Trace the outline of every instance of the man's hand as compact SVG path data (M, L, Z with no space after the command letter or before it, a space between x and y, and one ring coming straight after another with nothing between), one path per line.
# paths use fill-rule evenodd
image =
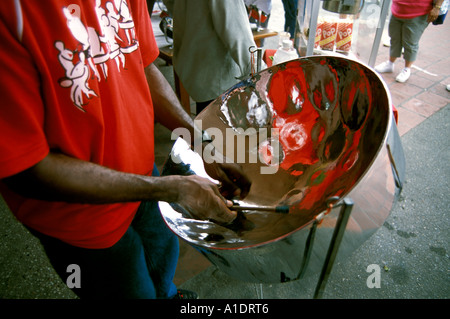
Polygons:
M191 215L195 218L203 220L210 220L223 225L231 223L237 216L236 212L232 212L227 208L232 206L232 202L224 198L220 193L216 184L205 178L195 175L191 175L189 176L180 176L177 184L177 197L176 202L188 210Z
M239 164L229 163L219 163L215 162L211 163L204 162L205 170L209 176L221 182L220 193L226 198L230 198L238 196L242 199L246 197L250 190L251 185L251 181L244 172L242 168Z
M212 178L221 182L220 191L223 196L229 199L237 196L241 199L245 198L249 193L251 185L251 181L239 164L235 163L229 162L226 157L215 149L213 143L208 141L201 144L201 155L206 173ZM195 150L195 145L194 148L195 152L200 150Z

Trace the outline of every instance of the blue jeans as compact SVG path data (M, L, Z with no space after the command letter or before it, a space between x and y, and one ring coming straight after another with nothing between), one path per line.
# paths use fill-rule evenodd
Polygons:
M53 238L31 231L35 236L39 238L54 268L65 284L72 272L67 272L67 267L72 264L78 265L81 273L80 280L81 288L71 288L80 298L94 298L98 299L115 298L143 299L170 298L175 296L177 290L173 280L178 259L179 247L178 239L166 225L161 216L157 202L142 202L131 225L123 237L112 247L104 249L86 249L72 246ZM159 175L155 167L153 175Z
M282 0L283 5L285 13L285 20L284 31L288 31L290 34L291 39L295 39L295 35L297 16L297 11L298 1L296 0Z

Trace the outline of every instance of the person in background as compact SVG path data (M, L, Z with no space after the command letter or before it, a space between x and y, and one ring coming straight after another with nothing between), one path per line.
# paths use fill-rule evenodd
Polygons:
M146 3L147 1L147 5L148 11L151 17L153 11L154 5L156 1L157 0L147 0Z
M382 63L376 66L375 70L380 73L390 73L394 72L394 63L401 55L403 48L404 52L403 54L405 61L405 66L397 76L396 81L401 83L405 82L409 79L411 72L411 67L416 60L419 48L419 42L422 35L429 23L437 19L443 0L408 0L393 0L391 7L391 18L389 24L390 48L390 55L389 60Z
M284 31L289 32L290 34L291 39L295 39L295 34L297 15L297 11L298 1L296 0L282 0L285 13L285 20Z
M171 130L184 126L194 137L197 130L190 116L184 111L170 85L153 63L159 54L145 0L93 1L69 0L27 1L3 0L0 9L0 62L2 102L0 108L0 192L13 214L40 240L53 267L65 283L75 265L80 271L80 280L69 287L81 298L159 298L196 297L195 293L178 291L173 282L178 256L178 239L163 222L157 201L179 203L198 219L208 219L225 225L235 220L236 214L228 209L233 203L225 198L226 194L246 196L251 185L238 164L204 164L209 175L223 184L219 192L218 185L198 176L159 176L154 161L154 119Z
M263 28L267 28L269 21L270 15L272 8L272 0L244 0L249 16L249 21L252 23L256 23L259 27Z
M174 42L173 61L174 68L189 95L196 103L196 112L199 113L216 98L238 82L242 78L250 75L252 68L252 61L249 49L256 46L254 41L245 6L243 0L200 0L196 1L178 0L164 0L165 5L173 18L174 28L173 38Z

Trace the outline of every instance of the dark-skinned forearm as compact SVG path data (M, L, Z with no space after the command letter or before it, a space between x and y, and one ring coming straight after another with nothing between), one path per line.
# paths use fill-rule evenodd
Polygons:
M155 120L172 131L178 128L187 128L192 136L194 136L194 122L188 113L184 110L172 88L164 76L155 65L151 64L145 69L148 85L150 89L154 106Z
M43 200L96 204L126 202L149 200L177 201L178 194L174 186L180 181L175 181L179 176L163 177L152 177L120 172L92 163L69 157L62 154L49 153L44 159L34 166L14 176L4 179L4 183L14 191L25 197Z

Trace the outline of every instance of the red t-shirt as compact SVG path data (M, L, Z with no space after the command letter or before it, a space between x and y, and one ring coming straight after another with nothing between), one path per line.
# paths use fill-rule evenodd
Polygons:
M433 6L433 0L393 0L391 7L392 14L396 17L402 19L410 19L428 14L431 10Z
M145 0L92 1L74 0L29 0L25 1L1 0L0 13L0 179L20 172L38 163L52 150L80 159L96 163L120 171L148 175L152 173L154 158L153 131L153 108L150 92L146 82L144 68L155 60L159 53L154 36ZM62 202L48 202L24 198L10 191L2 184L2 195L17 218L27 226L76 246L88 248L105 248L111 246L126 232L140 203L124 203L108 205L69 204Z

